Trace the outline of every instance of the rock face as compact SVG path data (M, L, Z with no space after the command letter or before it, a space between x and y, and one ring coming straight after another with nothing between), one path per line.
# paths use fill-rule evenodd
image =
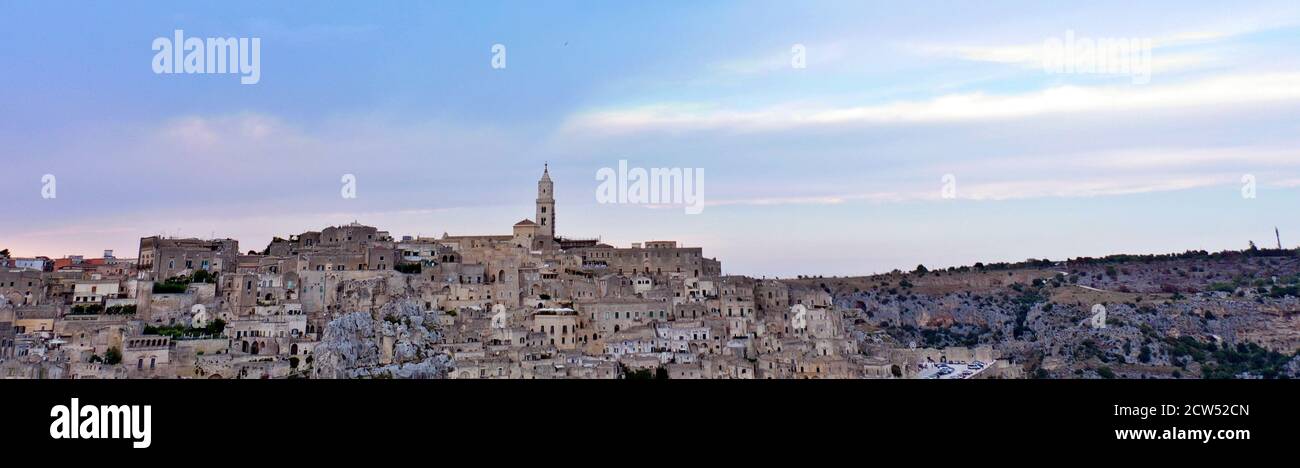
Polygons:
M441 338L436 328L439 311L424 312L415 301L399 298L386 304L376 312L375 316L364 312L342 314L327 324L320 344L315 348L312 377L320 378L445 378L450 360L448 356L440 353L435 346Z
M830 290L837 306L852 311L845 318L860 332L853 335L864 349L871 346L902 347L911 341L928 348L990 346L1005 358L1036 375L1056 378L1097 377L1101 367L1126 378L1242 377L1300 377L1300 298L1293 291L1300 286L1300 257L1254 257L1238 254L1212 258L1115 260L1097 264L1082 261L1050 269L1023 267L1006 270L933 272L925 275L896 273L859 278L795 280L796 284ZM1096 305L1105 305L1105 328L1087 326Z

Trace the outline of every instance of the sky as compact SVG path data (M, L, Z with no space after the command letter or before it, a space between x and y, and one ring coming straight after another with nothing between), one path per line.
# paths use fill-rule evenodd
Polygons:
M355 221L402 235L505 234L519 219L532 218L536 183L546 163L555 182L558 232L622 246L652 240L676 240L721 260L725 273L757 276L848 275L1028 259L1232 249L1274 245L1275 226L1287 248L1300 244L1300 2L1005 2L547 1L537 2L106 2L4 2L0 4L0 243L16 256L137 255L140 236L235 237L243 250L261 250L273 238ZM155 74L153 41L180 30L188 37L259 38L260 81L245 86L234 74ZM704 210L694 215L678 206L599 202L597 173L622 161L632 167L702 170ZM1050 47L1069 39L1147 44L1149 71L1067 72L1044 65L1054 59L1089 60L1088 50ZM355 176L355 199L341 196L346 174Z

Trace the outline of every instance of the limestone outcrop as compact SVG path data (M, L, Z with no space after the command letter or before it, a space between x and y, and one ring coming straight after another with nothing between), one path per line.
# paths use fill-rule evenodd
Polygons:
M344 313L328 323L322 337L321 344L316 347L311 374L313 378L446 378L450 358L437 350L440 335L437 329L439 311L423 311L415 301L403 299L388 302L373 315L365 312Z

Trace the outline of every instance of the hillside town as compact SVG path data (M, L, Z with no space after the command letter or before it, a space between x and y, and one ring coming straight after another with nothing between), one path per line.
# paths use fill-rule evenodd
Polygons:
M1217 378L1282 378L1300 376L1300 293L1300 257L1295 250L1255 248L1234 252L1023 262L929 270L924 267L868 277L767 279L723 274L720 260L706 256L703 248L660 239L614 247L597 239L565 237L558 229L554 183L545 167L538 182L534 214L495 234L396 237L380 228L353 223L274 238L267 246L242 251L238 239L143 237L135 258L119 258L110 250L98 258L0 257L0 377L38 379L194 378L199 379L363 378L542 379L744 379Z

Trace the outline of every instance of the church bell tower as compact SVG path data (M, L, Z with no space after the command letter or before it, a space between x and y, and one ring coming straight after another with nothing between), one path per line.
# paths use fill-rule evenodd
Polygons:
M548 165L544 165L544 171L542 176L538 183L538 193L536 201L536 217L538 225L538 236L555 237L555 203L553 189L553 183L549 175Z

